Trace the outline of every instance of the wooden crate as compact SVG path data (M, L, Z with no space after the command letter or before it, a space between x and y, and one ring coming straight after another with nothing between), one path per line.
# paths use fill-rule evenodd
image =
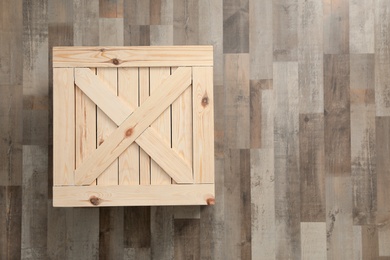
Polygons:
M211 46L152 46L147 47L53 47L53 116L54 126L53 205L60 207L115 206L138 205L198 205L214 203L214 137L213 114L213 51Z

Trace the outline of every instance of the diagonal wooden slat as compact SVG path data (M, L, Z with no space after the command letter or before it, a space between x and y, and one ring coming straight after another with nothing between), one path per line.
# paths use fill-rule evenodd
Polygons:
M75 181L77 185L88 185L104 171L130 144L134 142L165 109L191 84L191 68L187 67L181 67L175 71L172 75L163 82L158 90L144 102L142 106L135 110L111 135L75 172ZM181 183L187 183L188 179L186 175L181 174L176 182Z
M104 82L97 76L88 68L75 68L75 83L101 110L114 122L119 125L126 119L133 110L131 110L112 92L105 82Z
M176 152L171 149L169 144L165 142L161 136L153 128L149 127L136 139L136 143L140 145L144 150L145 152L149 154L164 171L177 182L186 183L193 183L192 170L183 159L178 156Z
M119 126L134 110L130 105L126 105L116 96L109 90L107 85L103 82L88 68L76 68L76 75L75 80L76 84L99 108ZM135 140L152 158L162 168L175 180L180 180L180 182L192 182L192 170L184 160L175 152L170 148L168 143L164 142L156 130L149 128L143 132L142 135ZM145 139L153 140L152 142Z

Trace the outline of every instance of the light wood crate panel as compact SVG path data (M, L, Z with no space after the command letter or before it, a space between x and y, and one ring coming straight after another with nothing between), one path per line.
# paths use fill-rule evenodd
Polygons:
M214 204L214 135L213 112L213 53L212 46L152 46L148 47L53 47L53 121L54 125L53 142L53 205L59 207L78 207L152 205L199 205Z

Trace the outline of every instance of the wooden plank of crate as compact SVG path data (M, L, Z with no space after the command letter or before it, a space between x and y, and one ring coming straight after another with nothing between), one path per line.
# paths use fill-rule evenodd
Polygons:
M116 124L99 108L97 110L97 141L99 146L106 140L116 128ZM118 159L115 159L102 173L97 179L97 185L101 186L104 185L114 185L118 184ZM117 94L117 68L97 68L97 74L102 81L106 83L106 84L115 95Z
M76 169L84 160L84 159L96 149L96 105L80 88L76 87L75 90L75 100L76 104L75 108L76 118L75 117L76 129L76 145L75 149L76 155ZM94 73L96 69L86 69ZM96 180L91 184L96 186Z
M140 149L140 184L143 185L150 185L151 181L150 170L150 166L151 160L149 155L141 148ZM139 87L140 105L148 98L150 94L149 81L149 68L139 68Z
M171 141L170 107L169 107L152 123L151 127L157 130L160 134L163 139L170 145ZM163 82L170 74L170 67L158 67L156 68L150 68L150 92L151 96L160 86L161 88L161 82ZM151 184L171 184L171 179L163 169L153 160L151 162Z
M53 203L54 207L80 207L113 206L134 206L157 205L206 205L214 199L214 184L194 184L190 185L132 185L94 186L53 187L54 198Z
M193 138L194 142L193 147L193 166L195 183L214 183L214 139L213 108L214 104L213 99L213 67L193 67L193 85L192 89L193 105Z
M139 146L135 143L133 143L120 155L119 160L119 185L139 185ZM133 110L134 108L138 107L138 68L118 68L118 95L121 100L126 104L128 104L129 109Z
M161 85L143 104L143 105L139 108L121 124L107 140L75 171L76 183L81 184L88 185L120 155L154 120L174 102L177 98L191 83L191 68L185 67L179 68L168 78Z
M191 86L185 90L172 105L171 110L172 108L171 128L172 126L172 148L183 158L185 162L192 166L192 88ZM171 71L173 72L177 68L172 68Z
M54 158L53 165L53 185L74 185L75 153L75 132L74 113L75 115L74 106L74 73L73 68L53 68L53 82L54 86L53 93L53 160Z
M116 46L98 47L86 47L53 47L53 67L161 67L184 66L213 66L213 46L135 46L120 47Z

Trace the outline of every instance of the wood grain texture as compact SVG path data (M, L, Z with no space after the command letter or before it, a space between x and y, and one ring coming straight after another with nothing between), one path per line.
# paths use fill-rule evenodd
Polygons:
M300 185L301 195L301 200L300 205L301 211L300 216L302 222L325 222L326 217L325 206L325 173L324 164L325 160L324 153L324 119L322 114L300 114L299 121L299 147L300 175L301 181Z
M388 72L390 69L390 36L389 32L390 24L390 2L381 0L375 2L375 71L375 76L376 116L390 116L390 92L389 88L390 84L390 76Z
M293 251L292 259L324 257L324 238L326 238L326 259L389 259L390 230L389 225L388 187L390 112L390 51L390 3L386 0L345 0L341 1L287 0L274 1L258 0L198 0L177 1L171 0L57 0L17 1L3 0L0 4L0 191L0 259L96 259L100 258L143 259L173 259L182 252L198 252L199 259L230 259L248 252L248 241L241 234L241 224L245 223L245 234L248 234L248 222L242 222L243 216L248 217L247 208L231 204L229 200L242 202L241 182L248 184L247 169L241 171L241 162L246 165L250 148L250 216L251 256L245 259L285 259ZM186 44L213 45L214 78L215 206L208 206L167 208L136 207L123 207L123 229L120 210L99 214L99 209L52 208L52 93L52 46L99 46L99 39L108 43L134 46ZM291 83L278 67L286 61L297 63L297 90L291 91ZM150 185L150 157L144 153L146 159L141 164L147 174L140 176L141 184ZM149 68L139 71L139 80L149 87ZM189 237L189 232L199 220L199 238ZM140 95L144 101L149 95L149 88L141 88ZM308 177L324 177L319 172L324 167L325 183ZM240 191L228 189L232 177ZM287 154L294 154L292 161L280 162ZM174 231L179 219L183 232ZM313 194L325 194L324 201L319 200ZM295 162L299 162L299 172L293 171ZM323 167L318 159L323 148ZM227 233L226 228L237 227L233 233ZM298 127L292 127L283 121L297 123ZM289 145L281 145L280 140L290 140ZM188 236L188 246L179 239ZM288 203L297 207L280 208ZM287 223L289 228L284 230L281 223ZM291 174L292 182L285 181ZM283 102L276 102L282 96Z
M354 224L364 225L366 224L375 223L375 212L377 211L376 162L376 142L375 137L376 133L375 126L375 101L374 90L375 86L374 75L374 56L370 54L353 54L350 58L350 94L351 106L350 110L351 118L351 167L352 173L354 206L353 211Z
M323 4L324 45L324 54L349 54L349 10L349 1L324 1Z
M250 128L249 107L250 103L249 98L250 90L249 73L248 69L249 65L249 56L246 54L225 54L225 63L224 72L226 76L225 79L225 83L226 91L230 94L226 96L225 127L225 134L226 138L225 141L229 148L249 148L250 137L246 130Z
M375 45L374 22L375 24L375 1L369 0L350 0L349 3L349 43L350 53L374 53Z
M298 47L298 34L297 30L298 18L297 14L298 12L298 6L297 1L289 0L277 0L273 2L272 10L273 24L273 61L297 61Z
M200 219L174 219L174 244L175 252L174 259L200 259L200 237L199 239L200 233Z
M272 13L273 5L272 1L265 1L249 0L249 43L250 65L250 80L273 79L272 73L273 73L272 67L273 57L273 17Z
M300 0L298 3L298 55L299 83L299 91L300 95L303 99L300 102L300 113L323 113L324 105L323 80L324 82L323 71L323 21L322 17L323 9L323 5L321 1L311 0L313 1L308 1Z
M337 176L347 176L351 174L351 152L350 147L351 143L350 132L350 107L349 84L350 77L349 74L349 55L324 55L324 117L325 153L325 171L329 174Z
M249 0L242 0L238 1L230 0L224 0L223 3L223 39L224 43L223 52L226 53L249 53Z

